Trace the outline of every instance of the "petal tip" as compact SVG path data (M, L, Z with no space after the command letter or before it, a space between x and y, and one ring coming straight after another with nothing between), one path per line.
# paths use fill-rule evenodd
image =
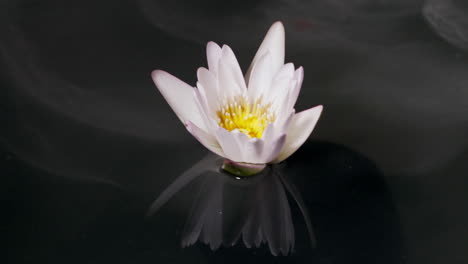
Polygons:
M322 112L323 110L323 105L319 105L315 107L313 107L317 109L317 111Z
M229 53L233 53L233 52L232 48L228 45L227 44L223 44L221 48L221 50L222 54L226 56Z
M310 114L315 115L317 119L321 116L323 109L323 105L318 105L309 109L310 110Z
M213 41L209 41L207 44L207 48L214 47L218 47L219 49L219 45L215 42Z
M158 69L151 71L151 76L154 81L157 82L163 75L167 75L168 73L162 70Z
M283 25L282 21L281 21L277 20L279 21L274 22L271 27L271 29L281 30L284 31L284 23Z
M196 75L197 73L197 79L200 80L200 77L203 71L207 70L206 69L205 67L199 67L197 70Z

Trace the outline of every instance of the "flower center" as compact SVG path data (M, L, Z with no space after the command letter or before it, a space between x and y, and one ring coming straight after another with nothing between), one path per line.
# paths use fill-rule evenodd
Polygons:
M261 98L254 101L250 101L244 96L238 96L240 97L235 97L230 100L226 100L217 112L218 122L219 126L224 128L229 131L232 131L236 129L252 138L261 138L266 127L276 119L275 114L270 109L272 104L263 104Z

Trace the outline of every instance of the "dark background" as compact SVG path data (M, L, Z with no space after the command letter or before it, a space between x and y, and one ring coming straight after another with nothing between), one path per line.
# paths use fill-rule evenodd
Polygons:
M468 226L468 4L462 0L391 0L239 1L225 2L210 0L192 1L118 0L114 1L2 0L0 4L0 118L2 233L7 263L218 263L222 262L387 263L468 263ZM196 78L196 68L206 65L204 45L210 40L231 45L245 71L269 26L276 20L282 20L286 29L286 59L305 68L305 79L296 109L301 110L320 104L324 104L324 111L315 131L305 146L287 161L287 169L300 189L312 214L318 241L318 249L306 247L304 226L296 222L297 246L291 257L271 257L266 249L248 250L241 246L212 252L201 243L181 249L178 222L183 221L181 203L171 204L163 213L148 220L143 217L149 205L168 184L208 152L184 129L151 81L150 71L161 68L194 85ZM189 191L181 197L191 198Z

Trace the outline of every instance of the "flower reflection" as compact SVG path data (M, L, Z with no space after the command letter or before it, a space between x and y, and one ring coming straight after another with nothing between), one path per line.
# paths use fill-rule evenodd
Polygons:
M282 172L280 164L271 166L263 172L252 178L241 178L235 177L219 170L222 159L213 155L209 155L200 161L174 181L169 187L165 189L152 205L148 212L149 216L158 211L168 200L196 178L200 177L200 184L198 192L194 196L192 206L182 234L181 246L186 247L192 245L199 240L208 245L213 251L222 246L229 247L242 242L248 248L259 247L263 244L267 245L273 255L287 255L294 250L295 235L290 206L288 200L288 192L301 211L308 230L311 243L315 247L315 238L310 219L301 197L295 187Z

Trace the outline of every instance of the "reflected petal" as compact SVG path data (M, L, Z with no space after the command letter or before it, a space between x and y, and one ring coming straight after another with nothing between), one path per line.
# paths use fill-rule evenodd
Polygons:
M253 177L239 180L222 172L213 169L220 159L210 156L200 162L179 178L166 190L162 194L152 206L151 211L155 211L179 190L197 176L204 177L197 193L194 197L190 213L183 231L181 244L184 248L200 241L209 246L212 250L216 250L222 245L230 247L242 240L247 248L258 247L265 243L273 255L287 255L293 251L295 242L294 227L287 192L291 194L299 205L314 243L315 239L311 230L312 226L304 204L299 194L291 183L282 175L279 166L271 166L261 173Z

